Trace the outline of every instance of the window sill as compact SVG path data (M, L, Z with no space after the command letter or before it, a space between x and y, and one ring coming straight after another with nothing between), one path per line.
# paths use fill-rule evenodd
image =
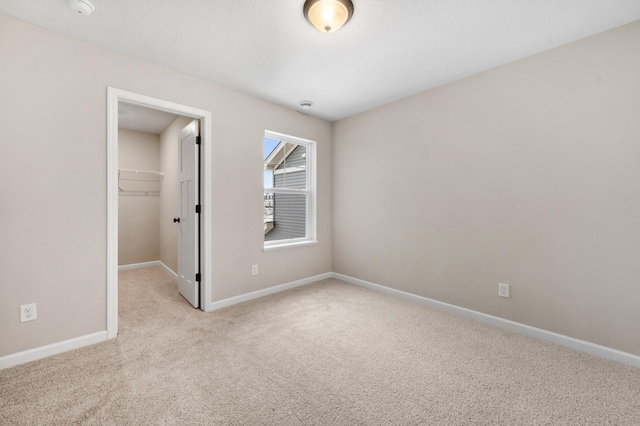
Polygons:
M289 243L285 243L274 245L264 246L263 249L264 252L280 250L284 249L301 247L315 245L319 242L315 240L308 240L310 241L305 241Z

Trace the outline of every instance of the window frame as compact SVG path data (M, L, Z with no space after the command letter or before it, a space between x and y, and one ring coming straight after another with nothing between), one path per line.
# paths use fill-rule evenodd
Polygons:
M305 146L306 174L306 189L274 188L268 188L263 186L263 200L266 193L299 194L304 194L306 197L305 208L306 206L305 236L303 237L285 239L270 241L263 241L263 251L269 251L310 245L317 244L316 229L317 225L316 221L317 211L317 187L316 183L317 143L314 141L268 130L265 130L263 138L263 149L265 138L273 139L282 142L295 144ZM264 219L264 206L263 208L263 221ZM264 159L263 161L263 171L264 169Z

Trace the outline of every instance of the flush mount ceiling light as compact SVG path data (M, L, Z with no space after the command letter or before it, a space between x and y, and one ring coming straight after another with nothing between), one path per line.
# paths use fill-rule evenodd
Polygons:
M351 0L306 0L303 9L305 18L319 31L328 33L335 32L350 20L354 12L354 8Z

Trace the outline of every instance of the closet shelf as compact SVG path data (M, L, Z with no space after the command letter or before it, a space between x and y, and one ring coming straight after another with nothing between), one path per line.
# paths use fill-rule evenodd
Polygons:
M136 170L130 169L118 169L118 188L121 195L129 194L130 195L159 195L164 175L163 171Z

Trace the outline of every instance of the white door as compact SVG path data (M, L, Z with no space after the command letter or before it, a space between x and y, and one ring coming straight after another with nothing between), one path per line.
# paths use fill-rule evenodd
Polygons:
M196 308L200 305L199 282L196 277L199 272L199 213L195 213L199 201L198 197L199 161L198 155L199 151L196 141L199 134L199 122L195 119L179 133L179 238L178 261L178 287L180 294Z

